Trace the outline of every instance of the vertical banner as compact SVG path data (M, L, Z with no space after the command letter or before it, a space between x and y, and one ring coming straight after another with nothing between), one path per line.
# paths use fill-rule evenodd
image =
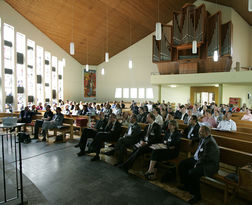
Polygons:
M84 68L84 98L96 98L96 70L92 70L86 71Z

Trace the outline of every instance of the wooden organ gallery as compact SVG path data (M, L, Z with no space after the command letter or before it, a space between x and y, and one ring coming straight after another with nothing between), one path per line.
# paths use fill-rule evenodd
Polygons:
M162 37L160 41L157 41L153 35L153 63L157 63L160 74L178 74L197 73L220 72L230 71L232 63L231 51L232 49L232 22L230 21L222 25L222 21L221 10L212 15L207 11L205 5L203 4L198 7L189 3L184 5L181 11L177 12L173 12L173 25L162 25ZM195 41L197 48L195 55L192 51L193 41ZM214 62L213 56L217 54L218 62Z

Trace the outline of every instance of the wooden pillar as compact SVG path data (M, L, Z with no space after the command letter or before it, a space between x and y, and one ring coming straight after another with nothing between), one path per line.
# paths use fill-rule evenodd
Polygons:
M219 95L218 96L218 106L223 103L223 84L219 84L218 91Z

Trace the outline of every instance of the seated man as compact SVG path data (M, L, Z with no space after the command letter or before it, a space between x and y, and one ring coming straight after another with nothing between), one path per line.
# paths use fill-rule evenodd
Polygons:
M36 120L34 127L35 127L34 135L34 139L38 139L39 126L40 127L42 127L43 122L46 121L50 121L53 117L53 113L50 109L51 107L52 106L48 105L46 107L46 112L44 114L43 118L40 120Z
M215 140L211 135L211 129L206 126L201 126L199 132L200 137L201 139L198 147L193 157L183 160L179 165L178 169L180 177L181 184L180 188L184 190L188 190L193 196L189 201L190 205L196 203L201 200L200 187L200 176L206 176L210 177L217 173L219 168L219 157L220 153L219 148Z
M30 111L28 106L26 106L25 109L20 112L20 115L18 121L17 119L17 123L31 123L33 114L34 113ZM20 132L21 128L22 127L18 127L18 132ZM16 129L14 128L10 130L12 132Z
M62 126L64 118L64 116L61 112L61 108L59 107L57 107L56 112L56 114L54 115L52 120L50 121L44 121L42 127L42 133L43 137L42 141L46 141L46 136L48 129L52 129L57 128Z
M212 115L212 111L211 109L207 109L205 112L205 115L202 120L203 123L208 123L206 124L210 125L210 127L216 128L217 126L216 122L213 116Z
M75 145L75 147L80 147L80 152L76 154L79 156L81 156L85 155L85 150L88 138L94 138L98 132L103 131L104 131L107 124L107 119L105 117L103 112L100 112L99 118L100 116L100 118L96 123L94 128L84 128L82 131L82 133L79 144Z
M232 113L230 112L226 112L224 117L222 121L221 120L217 127L218 130L233 131L237 131L237 127L235 122L231 119Z
M148 146L151 146L153 144L162 142L161 132L161 128L155 121L155 116L151 113L150 112L147 116L147 121L149 124L149 125L145 127L144 134L139 143L135 145L137 146L135 150L130 156L128 160L124 163L118 166L127 172L132 166L136 159L142 154L151 152L153 150Z
M115 150L117 158L117 164L114 165L117 165L123 162L123 158L126 152L126 149L129 148L138 142L140 137L141 129L137 122L137 116L134 114L132 114L130 118L130 124L127 131L124 135L123 137L119 138L115 146Z
M151 160L150 162L148 171L145 173L145 177L148 179L156 179L157 169L156 165L158 161L162 161L172 159L177 157L179 153L180 143L181 134L179 130L178 129L178 125L176 121L177 120L171 120L168 125L169 130L166 130L164 140L163 144L164 143L167 147L167 149L156 149L152 150Z
M110 114L108 122L105 128L104 132L98 132L96 135L92 144L94 150L96 154L91 160L91 161L95 161L100 160L99 154L102 146L103 142L113 141L117 141L120 136L121 129L121 125L118 121L115 114L113 113L111 114Z
M193 143L199 141L199 132L198 134L199 130L200 126L199 126L197 117L194 114L189 121L189 126L185 128L183 132L182 133L184 138L192 139Z

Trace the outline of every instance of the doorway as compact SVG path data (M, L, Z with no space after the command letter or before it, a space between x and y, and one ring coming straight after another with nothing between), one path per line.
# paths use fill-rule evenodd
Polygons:
M218 91L218 87L212 86L204 86L200 87L191 87L190 92L190 101L192 105L196 103L204 104L204 102L207 102L208 104L214 102L217 104L218 104L218 95L219 95Z

